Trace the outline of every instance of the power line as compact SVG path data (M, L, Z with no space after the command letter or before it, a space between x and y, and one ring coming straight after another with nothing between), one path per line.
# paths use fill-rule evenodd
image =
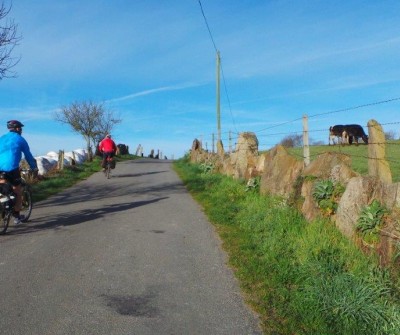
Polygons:
M347 111L353 110L366 107L373 106L385 103L387 103L395 101L400 100L400 97L396 97L398 98L387 99L389 100L384 100L356 106L338 110L322 113L316 114L308 117L310 118L318 116L330 114Z
M234 127L237 132L236 124L232 113L232 112L230 100L228 92L224 73L221 62L220 61L221 70L224 86L225 93L227 98L228 104L229 109L233 124ZM203 9L202 4L200 0L198 0L203 17L213 45L216 52L217 53L218 53L218 49L215 42L210 28L206 17Z
M227 88L226 82L223 69L222 66L222 61L221 64L221 69L223 81L224 83L225 93L227 97L228 105L229 109L233 124L235 130L238 132L235 121L234 117L232 112L231 105L228 93Z
M391 102L400 100L400 97L395 97L397 98L393 98L385 100L360 105L332 111L328 112L320 113L309 116L308 117L308 118L312 118L318 116L336 113L348 111L362 108ZM302 118L298 118L296 119L284 122L268 127L256 131L256 133L271 129L277 127L281 126L298 121L302 120Z
M210 29L208 24L207 19L204 12L202 5L200 0L198 0L201 10L204 20L206 25L212 42L214 46L215 51L218 52L218 50L215 43Z

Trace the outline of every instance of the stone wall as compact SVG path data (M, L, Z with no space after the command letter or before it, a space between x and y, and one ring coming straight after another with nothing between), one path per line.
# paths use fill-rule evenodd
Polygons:
M351 169L351 158L343 154L328 152L320 155L306 167L303 162L290 155L284 147L278 145L266 153L259 155L258 150L258 140L254 133L248 132L239 134L235 151L229 155L224 153L212 154L206 152L201 148L201 144L197 139L193 142L191 154L191 161L196 163L207 162L212 162L218 172L228 175L234 178L247 180L254 177L260 177L260 194L270 194L288 198L294 194L301 196L301 204L300 209L307 220L311 221L322 215L321 211L312 196L314 186L316 182L329 179L342 184L346 188L338 203L337 212L330 217L339 230L347 237L352 239L356 237L356 225L362 209L376 199L392 213L386 218L387 226L382 228L381 237L381 243L377 251L381 256L382 263L387 263L395 250L394 245L399 242L400 235L397 214L400 208L400 183L392 183L390 170L384 158L385 148L382 127L372 119L368 124L370 142L368 146L369 158L369 176L361 176Z

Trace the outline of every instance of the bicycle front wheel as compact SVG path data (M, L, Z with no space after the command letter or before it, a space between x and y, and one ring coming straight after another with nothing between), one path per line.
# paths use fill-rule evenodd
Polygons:
M6 211L4 207L2 206L1 205L0 212L1 210L0 227L0 235L1 235L5 234L8 228L11 217L11 211Z
M28 221L32 211L32 194L30 189L27 185L23 187L22 200L22 208L20 212L20 214L24 216L24 218L22 221L22 222L26 222Z

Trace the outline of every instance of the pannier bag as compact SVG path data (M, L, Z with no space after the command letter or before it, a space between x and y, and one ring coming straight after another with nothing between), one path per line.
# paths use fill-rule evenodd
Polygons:
M12 186L8 183L0 183L0 194L3 195L7 196L13 193L13 191Z

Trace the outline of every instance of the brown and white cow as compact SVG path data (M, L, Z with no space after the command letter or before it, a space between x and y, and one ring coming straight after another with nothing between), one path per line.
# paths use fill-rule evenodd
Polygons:
M352 144L354 140L356 144L360 143L358 141L360 137L366 145L368 142L368 137L361 126L356 124L352 124L348 125L337 125L329 127L329 144L335 144L335 139L338 138L338 144L340 141L343 145L346 144Z
M347 144L349 143L348 139L348 135L346 131L345 130L345 126L343 125L334 125L336 126L331 126L329 129L329 137L328 142L330 146L331 142L334 146L335 145L337 140L337 144Z

